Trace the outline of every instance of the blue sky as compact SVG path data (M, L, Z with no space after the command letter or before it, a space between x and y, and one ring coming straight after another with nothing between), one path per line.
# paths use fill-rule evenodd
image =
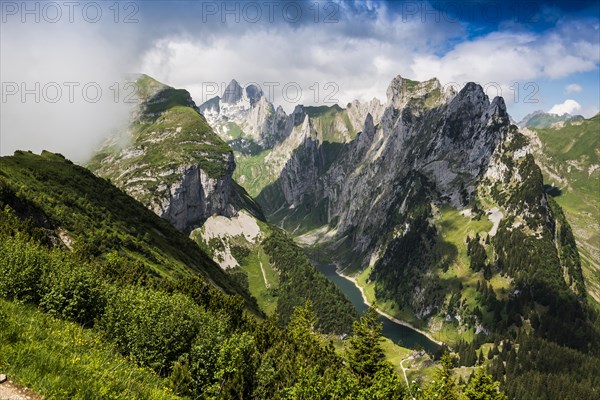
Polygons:
M340 87L339 99L342 104L356 97L366 101L374 96L384 99L386 84L397 74L420 80L436 76L445 84L475 81L487 88L491 96L498 92L504 96L514 117L518 119L537 108L547 111L569 99L577 101L580 109L564 108L590 116L598 111L600 40L598 2L550 1L438 1L429 2L413 1L321 1L317 8L314 2L278 2L269 21L266 16L267 8L262 6L263 17L256 23L245 21L255 15L241 3L237 14L219 4L216 10L208 4L183 2L146 3L142 8L148 18L171 30L169 41L164 41L146 56L144 68L158 76L191 87L197 98L207 97L194 81L194 72L189 78L177 74L196 58L190 55L196 51L198 63L206 53L215 55L198 74L201 80L227 81L231 75L241 81L264 82L270 80L299 82L307 94L302 100L310 104L313 93L308 89L311 79L320 83L332 81ZM183 15L176 34L171 25L158 22L166 15ZM238 58L230 53L237 45L240 50ZM297 9L301 10L302 18L293 18ZM274 100L285 102L276 91Z
M470 81L480 83L491 97L500 94L505 98L511 115L517 120L533 110L579 113L589 117L598 112L600 101L600 7L598 1L480 0L458 1L303 1L261 0L253 1L163 1L131 1L100 3L101 18L93 22L95 9L80 1L71 21L64 5L57 21L49 21L56 15L41 2L28 2L30 8L39 3L39 16L23 14L22 2L2 2L2 20L0 36L0 73L2 82L23 83L29 88L37 82L43 87L50 82L98 83L103 90L102 99L94 104L76 97L71 103L64 94L58 102L35 101L34 96L10 96L2 102L0 153L7 154L17 148L56 149L75 158L83 158L108 131L121 128L127 116L127 107L123 104L124 88L116 96L112 85L128 72L144 72L170 85L189 89L198 104L217 93L233 77L243 84L253 82L261 85L272 101L289 111L297 104L345 104L355 99L367 102L375 96L385 102L387 85L397 75L419 80L437 77L443 85L461 86Z

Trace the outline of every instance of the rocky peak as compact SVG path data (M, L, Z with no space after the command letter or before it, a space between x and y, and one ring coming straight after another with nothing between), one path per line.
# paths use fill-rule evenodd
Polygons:
M305 121L305 118L306 114L302 105L296 105L291 115L293 122L294 126L297 126L301 124Z
M219 96L216 96L208 100L199 107L199 111L204 115L209 114L218 114L220 111L220 100L221 100Z
M411 99L422 99L427 95L437 90L441 93L442 88L440 82L435 78L427 81L421 82L410 80L398 75L391 82L386 92L387 98L387 106L402 109Z
M251 106L253 106L262 98L264 94L262 90L259 86L253 84L249 84L245 89L246 97L247 97L249 101Z
M151 78L144 76L135 82L141 90L147 93L146 98L138 104L136 114L132 115L126 134L126 140L117 141L109 137L87 165L97 175L111 179L115 184L159 215L174 224L178 230L188 231L200 225L211 215L232 216L240 207L236 199L237 188L232 179L235 164L230 147L218 137L201 114L187 91L156 83ZM204 111L212 110L219 105L217 97L210 100L211 107L206 106Z
M221 101L222 103L231 104L236 104L242 99L243 95L243 89L235 79L232 79L225 89Z
M458 93L445 93L437 79L421 82L411 81L398 76L389 84L387 105L379 107L379 102L364 103L354 102L347 107L349 116L362 116L362 130L356 139L346 144L334 159L322 165L319 160L331 157L326 148L315 147L312 140L296 141L292 158L278 175L280 187L286 200L284 204L260 204L270 212L287 209L291 213L305 208L297 208L306 199L328 199L321 212L328 217L325 223L335 222L336 236L353 232L353 246L359 253L366 254L375 246L373 238L392 212L399 192L413 181L408 175L411 170L427 181L434 195L457 208L468 202L480 177L486 170L492 153L510 126L504 100L496 97L491 103L480 85L468 84ZM292 187L289 182L296 182L310 176L311 184ZM303 204L307 207L315 205Z
M489 114L492 116L497 116L504 119L510 119L509 115L508 114L505 102L503 98L498 96L496 96L491 103L489 109Z
M355 100L347 105L347 113L353 126L357 127L359 129L364 124L367 114L371 114L374 124L378 124L380 121L385 108L383 104L381 104L380 99L374 98L369 102L362 103L357 100Z

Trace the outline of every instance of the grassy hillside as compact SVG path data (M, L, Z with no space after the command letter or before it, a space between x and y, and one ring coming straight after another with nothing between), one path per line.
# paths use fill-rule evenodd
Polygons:
M196 276L202 276L227 293L242 295L250 305L254 302L245 290L234 282L204 253L190 240L166 221L160 218L106 180L96 177L86 169L75 165L60 155L46 152L39 155L19 151L13 156L0 158L0 207L10 206L20 216L30 216L47 231L54 241L81 254L86 258L99 260L111 266L113 274L121 279L125 275L132 281L146 281Z
M314 127L322 136L322 142L339 143L344 143L354 139L357 133L350 120L346 109L343 109L336 104L332 106L304 107L306 114L310 117Z
M62 320L40 312L33 307L0 299L0 369L22 386L33 387L36 391L50 399L127 399L137 398L154 399L178 399L166 382L150 369L141 368L130 362L118 352L116 346L106 342L99 332L84 328L75 323Z
M542 145L536 155L542 167L545 182L556 188L548 192L555 197L556 202L563 208L572 227L579 249L589 295L600 304L600 156L600 114L590 119L568 123L563 128L535 129Z
M181 178L181 172L177 169L190 165L197 165L212 178L220 177L228 172L231 151L228 145L215 134L202 115L198 113L190 94L186 90L171 88L143 74L136 82L137 92L141 102L137 108L127 131L109 138L94 155L87 165L93 172L110 180L146 205L152 204L155 197L163 196L167 187Z
M324 377L311 384L311 392L332 396L342 387L350 398L356 398L361 391L376 393L400 381L396 375L374 378L375 371L369 371L369 379L345 365L345 361L334 353L315 328L317 320L310 304L290 311L288 330L270 320L260 321L248 314L241 298L225 295L207 281L223 290L241 294L250 300L242 285L212 262L192 241L111 184L56 154L17 152L14 156L0 158L0 302L0 368L10 373L15 382L25 385L49 399L131 399L201 398L225 399L240 398L282 398L301 391L313 377ZM316 292L313 296L317 310L325 309L321 302L329 297L325 278L320 275L311 281L296 280L298 288L288 279L289 292L305 297L300 289L312 284ZM265 245L269 252L282 251L299 256L300 251L282 237ZM281 261L284 275L309 273L311 269L297 269L292 262ZM337 318L335 308L327 308ZM376 368L389 368L385 363Z
M49 222L34 203L19 203L19 216L8 204L0 214L0 327L0 368L16 382L49 399L148 399L205 398L227 400L237 398L281 399L286 398L330 399L335 398L402 398L407 390L382 356L384 351L380 346L380 330L367 319L355 324L354 339L343 345L346 349L343 356L336 354L332 343L316 330L317 319L310 302L293 310L287 330L270 319L263 321L248 317L241 300L224 295L198 278L177 278L144 282L127 280L127 271L110 271L111 263L59 243ZM373 359L366 367L361 363L362 359ZM3 188L3 200L10 196Z

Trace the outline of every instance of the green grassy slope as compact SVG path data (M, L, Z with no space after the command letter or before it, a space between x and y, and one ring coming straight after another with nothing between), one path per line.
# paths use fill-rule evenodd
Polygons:
M251 305L251 297L243 288L236 284L204 253L190 240L166 221L160 218L106 180L97 177L84 168L75 165L60 155L44 152L40 155L19 151L13 156L0 158L0 200L2 207L8 205L21 215L36 215L36 219L44 223L50 231L56 232L68 246L85 254L109 262L115 260L132 274L143 280L165 278L169 279L197 275L205 277L227 293L243 295Z
M581 256L588 292L593 299L600 304L600 118L600 113L594 117L586 120L567 123L564 127L556 129L536 129L537 134L542 143L540 160L545 177L545 182L559 188L559 191L550 191L559 205L563 208L573 229ZM562 178L560 182L556 177Z
M134 398L155 399L177 399L170 388L155 372L146 368L141 368L131 363L119 353L116 347L106 342L100 333L42 313L31 306L15 303L0 299L0 369L21 385L35 388L36 392L49 398L76 399L130 399Z
M182 173L176 169L190 165L197 165L212 178L220 177L229 171L228 161L231 151L228 145L215 134L202 115L198 113L188 91L167 86L143 74L135 83L141 102L127 132L118 137L110 137L86 165L95 173L109 179L135 197L144 204L150 205L154 197L162 195L166 187L179 179Z

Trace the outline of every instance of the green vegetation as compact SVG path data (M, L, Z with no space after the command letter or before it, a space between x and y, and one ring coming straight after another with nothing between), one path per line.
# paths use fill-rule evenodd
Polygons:
M317 319L310 305L293 310L286 330L272 320L260 321L249 315L241 298L226 295L208 283L219 278L223 287L237 288L227 275L208 274L214 264L178 232L108 183L59 156L48 153L38 156L28 153L19 153L13 157L2 158L2 212L0 216L0 273L5 279L0 281L1 366L19 382L27 385L48 398L170 398L173 394L193 398L229 399L234 398L387 398L390 390L403 391L398 376L386 369L378 369L373 377L355 374L316 332ZM282 269L282 283L289 285L289 276L314 272L310 283L321 295L313 297L320 310L326 310L328 285L326 279L307 267L307 261L288 238L274 234L265 245L273 259L278 252L288 256L276 265ZM90 245L76 226L81 223L89 234L98 223L95 212L102 217L101 223L126 237L127 227L141 230L140 239L149 246L129 249L123 243L104 237ZM118 251L126 249L128 256L137 258L136 268L130 267ZM196 264L185 264L176 257L197 257ZM171 240L181 246L180 253L169 253ZM163 258L150 262L151 251L158 251ZM156 242L151 232L170 241ZM40 181L35 177L43 171L47 173ZM331 318L330 313L319 311L324 318ZM340 294L340 305L349 304ZM336 321L325 319L324 327ZM199 272L206 273L207 280L200 278ZM203 264L209 271L198 271ZM139 219L136 224L127 218Z
M422 320L435 312L442 304L445 294L439 278L431 272L438 268L447 270L455 255L447 252L438 234L437 228L429 223L433 211L430 204L430 184L424 176L416 174L407 179L405 187L409 188L406 193L400 193L397 199L398 204L391 208L401 210L400 204L406 199L406 211L402 212L398 211L391 216L386 223L390 226L409 226L406 230L391 239L384 254L373 267L369 279L375 283L375 297L382 301L392 300L400 309L407 308ZM383 231L391 234L392 230L384 227Z
M600 358L561 346L546 340L524 335L515 343L508 341L503 343L502 350L494 356L488 368L493 377L501 382L501 387L511 399L596 399L600 397L600 378L597 372L600 367Z
M545 182L553 185L554 189L549 192L564 211L571 226L577 242L588 292L591 298L600 303L600 227L600 203L598 197L600 185L600 140L598 133L600 129L600 114L592 118L567 123L561 128L535 129L542 144L541 148L536 154L536 158L541 165Z
M49 399L130 399L134 398L155 399L177 399L167 382L150 369L140 367L130 362L118 352L117 347L106 341L101 333L42 313L31 306L0 299L0 370L7 374L18 384L32 388Z
M541 112L536 115L531 116L526 122L526 127L530 128L534 128L541 129L550 128L553 124L562 122L577 121L584 119L582 116L572 116L566 115L560 116L556 114L550 114Z
M226 270L232 278L238 279L241 285L248 288L249 292L256 298L260 308L269 316L275 314L279 291L279 274L274 268L265 252L261 241L248 241L244 235L230 236L226 234L218 237L214 237L207 242L203 238L205 226L193 231L191 237L215 260L229 248L231 255L240 266ZM272 229L268 223L256 220L259 227L261 237L267 237L271 235Z
M198 113L189 93L184 90L171 88L144 75L136 81L141 102L137 111L137 118L131 122L127 134L121 137L111 138L99 149L89 162L87 166L95 173L110 180L147 206L153 204L165 194L169 186L181 179L181 168L197 165L211 178L217 178L229 172L231 151L228 145L215 134L202 115Z
M226 126L227 126L227 133L230 137L232 139L237 139L242 137L245 136L245 135L240 126L233 122L228 122Z
M261 246L255 252L251 252L242 262L241 267L247 274L249 282L249 289L252 295L256 298L261 309L268 315L273 315L276 311L279 293L279 275L270 263L269 258L265 253ZM263 275L263 270L266 277L266 284Z
M304 107L304 110L310 118L315 129L322 135L321 142L338 143L345 143L351 141L356 137L357 133L351 123L346 110L341 108L337 104L332 106Z
M269 167L265 161L265 157L270 153L267 149L258 154L246 156L241 156L236 159L237 167L233 176L236 181L241 182L251 196L255 198L266 186L276 180L276 176L271 173Z
M8 228L15 224L14 213L18 216L31 216L35 222L43 227L42 236L46 231L51 239L44 239L51 243L59 243L73 249L85 262L98 263L112 279L134 283L201 275L228 293L242 295L249 304L255 304L246 290L230 281L225 272L207 257L190 239L107 181L97 177L87 170L73 164L62 156L46 152L39 156L28 152L16 152L14 156L0 158L0 207L10 206L14 211L5 214Z
M270 257L270 261L279 272L279 297L277 305L279 320L284 324L288 322L295 308L302 305L308 298L314 305L315 312L319 319L317 326L321 332L349 333L351 325L357 314L353 306L337 288L334 284L318 272L300 248L288 237L281 231L275 228L271 236L264 240L263 246L266 254Z

